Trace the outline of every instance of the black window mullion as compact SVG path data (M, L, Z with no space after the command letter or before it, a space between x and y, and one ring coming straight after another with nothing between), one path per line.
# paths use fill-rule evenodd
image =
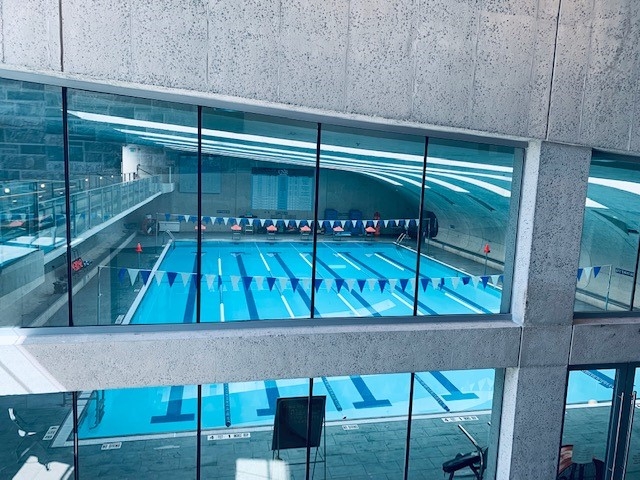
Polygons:
M321 142L322 124L318 123L317 128L316 156L314 198L314 211L313 230L312 261L311 284L310 314L310 318L315 318L315 283L317 268L316 269L317 241L317 235L319 230L318 225L319 188L320 166L320 156Z
M63 138L64 178L65 176L65 205L66 213L65 217L66 229L66 262L68 306L68 322L69 326L74 326L73 315L73 290L71 261L72 263L71 212L70 189L70 155L69 150L68 113L67 87L62 87L62 116Z
M422 247L422 230L424 206L426 175L426 171L429 137L425 137L422 178L420 194L420 206L418 223L417 228L417 246L416 269L414 293L413 316L417 316L418 311L419 289L421 251Z

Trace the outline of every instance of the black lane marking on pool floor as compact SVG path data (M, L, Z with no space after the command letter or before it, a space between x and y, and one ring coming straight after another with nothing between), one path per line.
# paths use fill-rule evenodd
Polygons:
M391 402L387 399L376 399L375 397L361 376L350 376L350 379L357 390L363 401L359 402L353 402L354 407L358 409L384 407L391 407Z
M256 319L256 320L260 318L258 314L257 308L253 294L249 288L244 288L245 297L249 312L250 319ZM241 277L247 278L247 274L242 258L242 254L235 254Z
M348 256L351 260L360 265L364 268L376 275L377 278L380 278L380 273L349 253L345 252L342 255ZM427 305L420 301L418 301L418 306L423 310L427 312L432 315L439 315L436 311L428 307ZM414 297L401 288L400 286L396 285L396 291L412 302L414 301Z
M417 374L415 374L415 379L434 399L446 412L450 412L450 408L446 404L442 398L440 398L438 394L430 388L422 378Z
M194 275L190 276L190 280L188 293L183 320L183 323L194 323L194 317L196 298L197 287L199 282L192 277L197 277L197 255L192 269Z
M614 380L610 377L596 370L582 370L583 373L590 377L594 379L604 387L606 388L613 389L614 387Z
M473 393L462 393L442 372L438 371L430 371L429 373L450 393L447 395L443 395L443 399L452 401L457 400L477 399L479 397Z
M382 315L368 302L360 295L354 289L350 292L353 297L357 300L375 317L381 317ZM331 275L335 278L342 278L323 261L318 257L316 257L316 262L324 267L330 275Z
M441 288L441 290L445 291L452 296L471 305L476 308L487 314L491 314L492 312L481 305L461 295L447 287L443 285ZM392 259L383 253L379 252L374 252L382 257L399 265L415 274L417 270L408 266L397 260ZM420 276L422 278L429 278L433 281L430 277L421 273Z
M273 256L278 262L288 276L290 280L296 278L293 273L286 264L278 252L273 252ZM302 288L297 288L296 291L300 296L309 310L311 309L311 305L310 298ZM318 310L315 307L314 309L316 317L320 315Z
M172 386L170 389L169 401L168 401L166 414L161 416L151 416L151 424L159 423L182 422L195 420L195 414L185 414L181 413L183 398L184 386Z
M277 399L279 398L279 391L276 382L273 380L265 380L264 382L269 408L257 409L256 411L258 416L271 416L275 415Z

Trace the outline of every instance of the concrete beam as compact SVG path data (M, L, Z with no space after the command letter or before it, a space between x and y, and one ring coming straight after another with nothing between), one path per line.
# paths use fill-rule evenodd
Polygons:
M609 319L580 320L574 325L569 364L572 365L624 363L635 362L640 362L640 322L638 318L613 318Z
M521 330L509 321L448 323L404 323L400 320L396 323L338 325L337 321L305 327L299 322L261 322L251 327L204 324L194 325L133 326L20 329L4 329L0 335L0 371L9 381L0 381L0 395L44 392L183 384L201 384L270 379L457 369L502 368L517 365ZM38 373L31 376L25 375L26 371ZM23 358L20 362L12 362L17 357Z

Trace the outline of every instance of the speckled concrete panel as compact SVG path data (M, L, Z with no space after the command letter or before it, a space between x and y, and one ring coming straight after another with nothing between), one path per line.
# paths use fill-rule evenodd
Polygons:
M161 2L150 0L132 2L131 18L132 81L148 84L205 90L206 86L207 54L207 15L206 0L165 0Z
M639 69L636 75L637 81L636 91L634 95L633 103L634 107L634 112L632 118L632 123L630 135L630 151L637 154L640 154L640 64Z
M640 362L640 323L640 319L624 319L618 318L586 322L574 325L571 352L569 361L571 365L606 363L617 363Z
M276 102L278 95L280 3L269 0L249 0L241 2L234 0L209 0L208 88L211 92Z
M66 72L83 74L98 77L104 79L115 79L128 82L131 78L131 21L130 2L126 0L102 0L91 2L83 0L63 0L62 5L64 49L64 68Z
M589 43L591 31L589 24L562 22L558 28L558 33L553 85L552 89L549 115L548 138L554 141L577 143L580 135L580 122L585 78L588 70Z
M521 342L520 355L520 366L525 367L550 365L555 366L566 366L568 361L571 339L572 329L571 325L547 325L543 327L531 326L523 329Z
M350 5L347 68L347 101L346 108L348 112L395 118L409 118L411 111L414 69L413 56L418 0L391 0L384 2L372 2L368 0L351 0Z
M532 90L530 79L536 41L535 36L537 29L535 17L507 15L503 14L483 13L480 19L477 47L477 52L472 105L469 126L474 129L526 136L528 132L529 107Z
M626 7L620 5L614 10L610 4L600 12L596 11L592 27L589 70L584 89L584 99L582 113L581 143L620 150L628 149L632 115L634 110L633 101L638 79L636 75L640 52L640 22L631 16L631 8L628 3ZM637 16L638 10L634 9Z
M559 453L558 449L561 439L565 402L566 376L566 367L552 367L547 366L512 369L507 370L505 381L497 467L498 479L538 480L556 478Z
M64 389L73 390L151 385L174 385L286 378L302 378L339 375L478 368L503 368L517 364L521 329L509 322L489 323L469 323L442 325L351 326L241 329L226 331L210 331L206 328L177 331L151 332L128 333L123 329L113 329L113 333L93 333L80 327L63 331L58 335L46 335L20 339L21 348L33 358L33 363ZM0 344L0 359L4 353L5 345Z
M60 71L60 21L58 0L4 0L1 3L2 15L4 63L45 70Z
M588 176L591 154L590 149L543 142L528 149L524 170L518 230L518 244L516 253L512 300L512 310L515 321L526 325L569 325L572 319L578 263Z
M475 48L479 14L476 1L466 0L451 1L445 0L427 0L420 8L417 24L416 45L413 59L415 63L415 83L412 115L414 120L442 125L464 127L468 125L468 121L475 63Z
M349 0L329 0L324 2L303 0L284 0L282 4L282 15L280 37L280 65L279 102L340 111L344 110L345 104L346 58Z

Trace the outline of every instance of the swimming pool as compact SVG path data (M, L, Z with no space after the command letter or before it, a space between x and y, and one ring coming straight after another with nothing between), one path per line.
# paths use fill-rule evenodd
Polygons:
M408 248L389 243L353 242L318 242L316 259L316 278L312 279L312 244L308 242L276 242L206 242L202 246L201 322L220 322L267 319L310 318L311 288L315 290L315 318L355 316L412 316L416 275L416 253ZM176 242L166 249L152 271L141 271L145 285L124 323L192 323L196 321L196 242ZM472 276L460 270L423 256L420 264L418 310L420 315L438 314L499 313L502 275Z
M416 252L394 244L361 242L320 242L317 246L316 284L312 285L311 272L312 244L305 242L248 242L234 243L217 241L202 244L202 321L217 322L272 318L309 318L311 288L316 292L316 317L349 316L411 315L416 277ZM83 392L78 436L83 440L195 431L197 424L197 386L172 386ZM127 323L195 323L196 275L196 243L177 242L166 246L152 270L142 275L144 285L129 312ZM202 429L267 427L273 424L277 397L308 396L308 379L293 379L202 385ZM351 376L314 379L314 395L327 395L326 421L398 418L408 415L410 374ZM420 266L418 310L422 313L477 313L478 308L497 313L500 305L500 278L473 278L464 272L423 256ZM444 415L492 410L494 370L418 372L415 377L413 415ZM610 402L613 381L606 372L591 370L573 381L568 394L568 403Z

